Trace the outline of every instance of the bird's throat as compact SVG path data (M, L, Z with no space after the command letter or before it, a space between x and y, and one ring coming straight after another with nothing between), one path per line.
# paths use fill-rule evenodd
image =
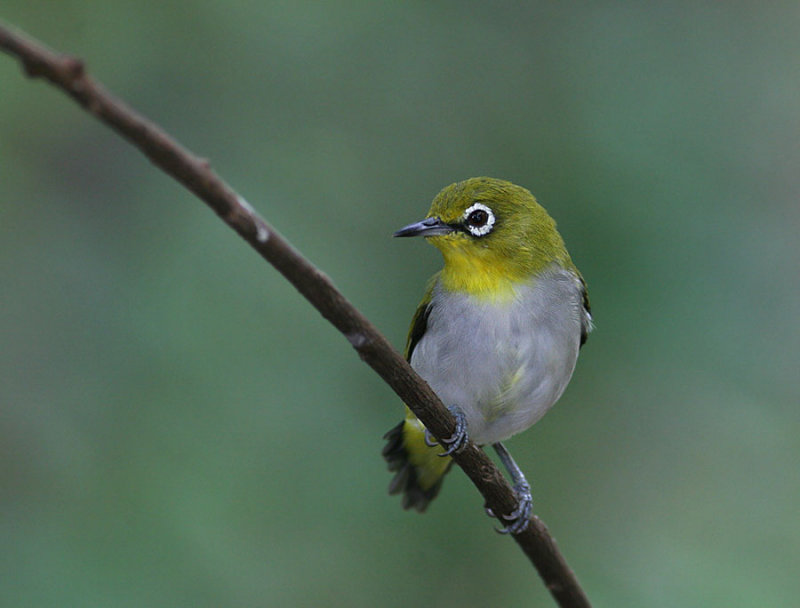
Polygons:
M507 261L491 255L479 256L467 254L457 249L442 252L446 262L441 274L441 282L444 288L450 291L462 292L491 301L507 301L513 299L515 292L514 285L525 279L524 274L518 266Z

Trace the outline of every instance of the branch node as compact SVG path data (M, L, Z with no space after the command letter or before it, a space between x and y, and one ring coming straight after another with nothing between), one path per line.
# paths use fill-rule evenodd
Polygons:
M64 70L72 81L84 76L85 72L85 62L79 58L71 56L64 56L62 59L62 63Z
M356 350L360 350L370 343L369 339L363 332L356 331L345 334L347 339L350 343Z
M258 242L264 244L269 240L270 234L269 230L265 227L261 221L256 221L256 238Z
M497 475L497 471L496 467L494 467L487 463L487 464L480 466L480 475L483 480L488 483L496 482L498 478Z
M41 76L44 72L42 65L32 60L23 59L21 63L24 72L27 77L32 78L37 78Z
M244 197L239 195L237 198L238 205L245 210L249 216L254 217L257 215L254 209ZM208 159L200 159L200 163L208 163Z

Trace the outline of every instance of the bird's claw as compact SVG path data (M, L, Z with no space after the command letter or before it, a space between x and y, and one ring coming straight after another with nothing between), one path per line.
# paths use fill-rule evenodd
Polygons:
M426 427L424 430L424 440L425 444L429 447L437 447L438 443Z
M462 450L468 442L468 436L466 420L464 413L458 406L451 406L447 408L455 418L455 429L453 434L448 438L437 441L426 427L424 433L424 442L429 447L434 447L439 443L445 448L445 451L439 454L440 457L445 457Z
M510 513L499 518L506 524L504 528L494 528L499 534L518 534L525 530L529 523L531 517L533 504L530 486L526 483L514 484L514 491L518 500L518 506ZM492 509L488 507L485 507L486 512L490 517L497 518Z

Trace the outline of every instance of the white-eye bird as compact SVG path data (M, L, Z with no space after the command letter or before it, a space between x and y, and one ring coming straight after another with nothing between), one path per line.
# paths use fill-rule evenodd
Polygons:
M401 228L394 236L424 236L443 253L444 268L432 278L411 323L405 354L411 365L431 387L456 417L456 433L437 444L408 407L403 421L387 433L383 455L394 474L389 493L403 493L403 507L424 511L439 490L452 461L449 455L463 446L467 436L478 445L492 445L511 475L520 506L512 513L501 516L507 525L502 532L518 533L527 526L532 508L530 487L518 466L500 442L532 426L558 400L571 378L579 351L593 325L585 282L570 258L554 221L527 189L499 179L478 176L446 187L435 198L425 220Z

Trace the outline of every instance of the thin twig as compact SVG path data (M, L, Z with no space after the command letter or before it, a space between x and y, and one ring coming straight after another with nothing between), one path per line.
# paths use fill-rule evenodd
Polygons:
M211 170L208 161L194 155L153 123L139 115L109 93L86 73L82 60L53 52L37 42L0 24L0 49L19 58L28 77L45 79L69 95L88 111L142 151L154 164L181 183L200 198L272 265L329 321L344 335L363 360L373 368L437 437L449 437L454 431L454 419L430 388L411 368L405 360L361 313L351 305L324 274L303 257L240 196ZM542 521L534 515L529 526L513 537L534 565L560 607L589 607L589 601ZM511 513L516 506L515 494L498 469L482 450L471 443L453 458L476 486L494 513Z

